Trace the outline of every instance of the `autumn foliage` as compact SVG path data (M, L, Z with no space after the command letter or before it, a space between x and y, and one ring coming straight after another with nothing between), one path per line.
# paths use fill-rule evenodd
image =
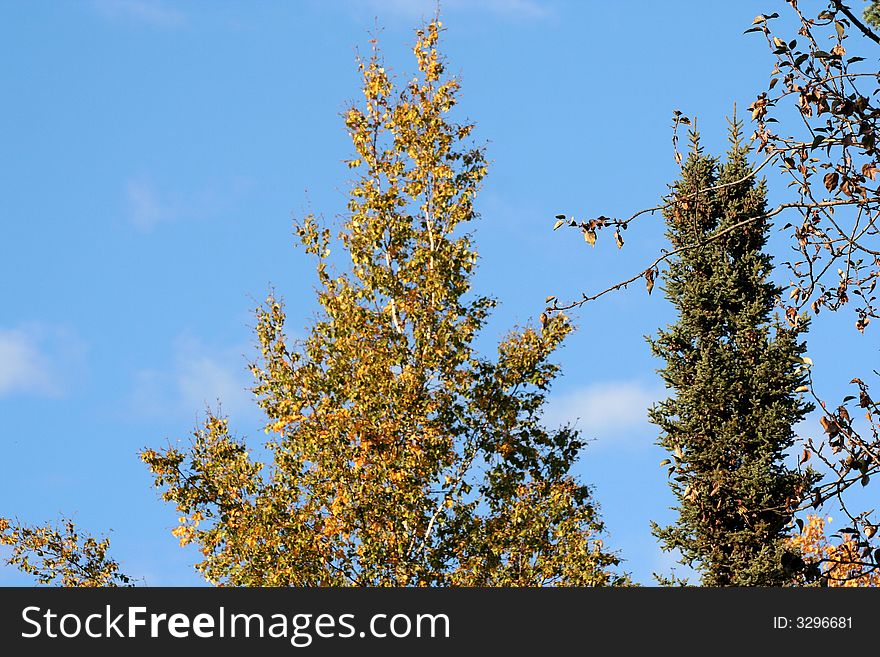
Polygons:
M81 535L70 520L63 520L59 528L50 524L42 526L30 526L0 518L0 546L10 546L12 550L8 563L33 576L38 583L70 587L102 587L131 585L131 579L120 572L118 563L107 555L109 539L98 540L90 536Z
M460 85L447 75L437 47L441 26L437 20L418 32L414 53L419 74L397 89L377 50L360 64L364 99L343 114L356 155L347 164L356 176L349 193L348 216L337 239L350 259L350 272L333 273L331 230L309 215L296 228L302 244L317 260L321 314L303 343L291 344L285 335L286 317L281 300L273 294L257 312L257 331L263 359L252 367L257 398L266 415L272 464L255 461L244 441L230 435L226 419L210 416L188 450L146 450L142 454L164 496L181 514L176 534L183 545L195 543L205 557L197 567L210 582L235 585L602 585L617 581L610 568L618 562L600 541L602 526L587 488L568 473L583 445L572 428L546 429L541 424L541 405L558 368L547 360L572 328L563 315L510 333L499 345L495 361L479 356L472 345L495 302L469 290L477 256L464 227L476 218L474 198L487 169L482 149L465 144L474 126L450 122Z
M806 584L819 584L831 587L880 587L880 569L866 565L863 551L851 535L845 534L836 541L830 541L826 533L826 524L832 519L810 513L801 531L789 539L789 546L795 550L805 562L813 565L819 571Z
M873 3L862 21L840 0L812 16L788 0L797 32L786 36L776 13L758 15L747 31L765 39L775 59L768 86L749 108L755 128L747 145L734 119L726 161L704 155L694 128L690 156L679 154L677 128L695 124L679 110L673 112L673 151L682 172L661 204L622 218L556 216L555 230L567 225L592 248L612 231L617 250L635 219L662 212L670 244L631 277L566 303L551 295L540 320L509 331L488 356L481 347L495 300L471 289L479 257L468 231L478 217L474 201L489 168L483 148L472 141L473 124L455 122L460 89L438 50L443 25L436 19L415 33L415 75L405 80L391 74L373 40L371 54L358 60L362 95L341 116L353 150L345 164L352 177L343 224L335 232L320 216L308 215L296 224L296 236L316 264L318 311L303 340L292 340L284 300L273 292L255 312L259 356L251 366L254 398L266 416L263 442L234 435L229 418L211 412L185 447L146 448L140 454L164 500L174 507L178 543L199 550L197 569L211 584L237 586L628 586L617 555L604 545L604 527L591 490L572 473L586 445L572 426L548 427L543 422L544 401L560 369L551 359L573 328L564 312L635 284L662 288L678 317L649 340L669 396L649 410L663 448L677 519L653 530L663 549L674 550L712 586L879 586L880 558L874 510L856 512L847 497L880 473L880 408L864 378L851 378L852 394L827 405L815 390L803 340L809 323L823 312L852 308L861 335L879 315L876 287L880 274L880 185L880 110L872 61L852 54L854 35L879 46L880 5ZM110 541L82 534L71 521L32 526L0 517L0 541L9 562L45 585L119 586L133 583L108 554ZM790 285L777 285L767 244L773 216L791 236ZM791 181L789 199L768 209L761 168L775 164ZM818 407L823 439L804 439L799 464L788 459L798 439L793 427ZM850 525L828 537L823 516L802 514L837 499ZM791 125L778 108L793 101L798 121Z

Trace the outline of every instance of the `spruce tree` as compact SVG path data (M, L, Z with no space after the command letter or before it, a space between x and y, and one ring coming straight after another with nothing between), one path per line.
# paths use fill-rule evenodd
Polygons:
M730 149L724 164L702 152L696 132L691 135L693 148L673 189L665 215L671 247L677 251L665 275L665 294L678 311L677 321L650 341L653 353L666 362L660 373L672 395L651 409L650 418L662 431L659 443L670 452L670 484L678 503L678 521L664 529L654 524L654 532L665 550L679 549L685 563L700 571L705 586L777 586L795 581L785 545L794 510L814 482L814 474L796 471L785 464L786 453L795 441L793 426L813 408L796 391L805 381L802 335L808 326L803 317L783 323L773 311L781 289L771 281L772 258L763 251L768 235L765 182L755 180L747 160L748 148L741 143L738 122L731 122Z

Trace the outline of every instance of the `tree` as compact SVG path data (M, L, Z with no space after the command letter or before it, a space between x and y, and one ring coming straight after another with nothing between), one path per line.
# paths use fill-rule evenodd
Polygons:
M751 108L756 126L754 137L768 161L777 163L790 181L796 196L787 205L800 215L788 223L799 256L787 265L794 279L786 310L791 316L807 308L817 315L823 310L836 311L849 308L856 314L855 328L863 334L878 315L876 287L880 273L880 189L876 181L880 151L880 108L877 104L877 74L875 53L880 37L869 25L877 26L878 3L867 3L861 21L857 12L840 0L832 0L819 12L803 12L795 0L788 0L798 33L786 35L775 30L777 14L757 16L750 31L762 33L776 60L766 92L760 94ZM846 490L857 484L865 486L880 469L880 427L877 403L872 399L865 374L857 371L850 382L854 389L838 404L826 403L810 380L811 393L822 410L821 424L826 439L806 444L808 451L824 464L831 475L813 493L810 503L815 510L831 499L839 504L847 522L845 530L856 548L846 553L861 560L851 565L855 573L880 569L880 554L871 511L854 509ZM784 101L795 106L797 121L788 121L776 110ZM849 411L867 417L867 428L854 427Z
M805 382L805 346L800 340L808 322L790 328L771 316L780 289L771 282L772 258L764 252L768 229L764 184L749 176L748 148L741 143L738 122L731 122L731 146L725 163L703 154L696 132L691 133L693 148L683 167L680 180L674 184L665 216L670 243L677 252L664 276L666 295L678 312L677 322L650 340L653 353L666 361L660 375L674 394L651 409L650 418L662 431L659 443L670 452L671 487L678 502L678 521L667 527L653 527L665 550L679 549L685 562L701 571L704 586L777 586L794 581L786 538L793 515L814 482L815 475L787 468L783 459L796 440L792 427L813 408L797 392ZM717 236L705 244L706 235Z
M871 27L880 24L880 4L876 0L866 5L862 18L843 0L830 0L822 7L803 12L796 0L787 0L791 22L781 22L777 12L756 16L745 33L762 34L775 59L766 88L749 107L755 129L750 139L762 160L747 174L750 178L766 167L774 166L791 181L789 197L753 221L765 221L777 215L791 217L780 230L787 231L795 257L782 262L792 279L778 303L792 327L804 312L813 316L848 309L855 314L855 329L864 334L878 314L876 288L880 274L880 188L877 183L880 137L876 58L870 55L880 44L880 35ZM827 474L802 506L817 509L830 502L838 504L847 524L840 528L852 537L861 561L853 566L865 570L880 570L880 538L869 529L878 525L873 510L861 510L848 491L853 487L866 486L880 470L880 404L871 397L869 375L856 371L849 384L854 388L838 403L826 402L808 372L809 393L820 410L824 440L805 439L805 457L824 464ZM680 253L677 249L662 251L640 271L601 290L582 293L580 300L554 300L545 311L550 314L576 308L643 279L650 294L661 268ZM583 232L592 245L604 231L613 230L618 248L623 246L620 232L633 227L639 218L671 208L669 201L654 207L641 209L624 218L600 216L578 220L558 214L556 228L566 224ZM674 110L672 140L676 159L681 165L677 129L693 122L680 111ZM719 237L718 231L704 234L701 243L688 249L708 245ZM865 428L850 419L861 415L868 419ZM748 220L735 230L747 230Z
M810 513L801 532L790 538L789 545L804 559L809 560L819 571L819 577L812 582L805 581L809 584L818 584L833 587L880 587L880 572L864 562L861 547L858 540L848 534L833 542L826 537L826 524L833 518L826 518ZM869 538L876 533L877 527L865 528Z
M12 552L6 563L15 566L36 578L39 583L71 587L111 587L131 585L131 578L121 573L117 562L108 556L109 539L97 540L89 536L80 536L71 520L64 519L60 528L49 524L42 526L30 526L0 518L0 545L11 546Z
M875 27L880 27L880 3L876 0L872 0L872 2L864 9L863 16L866 22Z
M548 430L541 425L541 407L558 367L547 360L572 328L565 316L544 317L540 327L515 330L499 344L496 361L477 356L473 343L495 302L468 294L477 256L462 228L475 218L474 197L487 170L482 148L464 145L474 126L449 122L460 85L446 73L437 48L441 25L436 19L418 32L414 52L419 73L397 92L374 44L370 59L359 63L365 101L343 115L357 155L347 165L358 175L351 188L348 215L338 239L351 260L351 272L334 275L330 259L331 231L310 215L296 228L306 251L316 256L321 314L304 343L288 346L282 301L273 294L256 313L262 361L252 366L260 405L266 414L272 464L255 461L245 442L231 435L226 419L211 414L187 451L146 449L142 454L166 500L176 505L181 522L174 531L182 545L197 544L205 558L197 567L210 582L234 585L600 585L624 581L611 571L619 560L601 544L602 525L588 489L569 473L583 446L572 427Z

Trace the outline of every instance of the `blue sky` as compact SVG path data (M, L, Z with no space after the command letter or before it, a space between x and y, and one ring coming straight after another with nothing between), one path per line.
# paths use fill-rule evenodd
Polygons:
M109 534L123 570L151 585L197 585L196 551L180 549L171 533L177 514L160 500L137 451L186 439L206 408L220 400L236 432L260 440L262 419L249 396L247 362L255 357L252 311L272 286L286 299L290 332L304 334L315 313L313 262L293 245L292 219L312 210L334 221L345 209L350 147L339 114L359 93L355 56L377 29L388 67L407 78L414 29L433 14L433 2L386 0L267 2L96 1L0 4L3 103L0 107L0 428L0 513L36 523L70 515L87 531ZM608 240L591 249L575 234L551 230L555 214L624 216L657 202L677 173L670 142L672 109L697 116L709 152L724 151L726 122L735 101L742 113L766 81L773 62L760 35L742 35L756 14L786 8L776 0L725 2L446 0L442 48L462 81L460 116L472 119L493 163L477 205L483 217L473 229L481 261L474 288L500 300L484 344L541 313L547 294L569 299L640 271L663 243L660 217L648 217L625 234L628 243L620 253ZM549 420L574 420L593 439L577 471L594 488L610 533L606 539L638 581L651 584L651 572L670 568L650 534L649 521L669 522L673 517L655 430L645 419L645 408L664 394L643 336L673 320L672 310L657 290L651 297L638 285L574 313L579 329L557 356L564 371L551 397ZM851 331L851 317L823 318L809 337L815 379L825 394L840 397L858 364L876 356L877 338ZM31 582L16 571L0 566L0 586ZM801 427L808 436L819 432L814 421ZM772 188L771 200L782 198L784 187Z

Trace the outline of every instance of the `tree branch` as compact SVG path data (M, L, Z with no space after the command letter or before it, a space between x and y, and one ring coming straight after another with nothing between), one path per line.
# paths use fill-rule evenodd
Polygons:
M844 5L841 0L833 0L833 4L836 10L841 12L867 37L876 43L880 45L880 37L856 17L847 6Z
M547 307L547 312L559 312L579 307L590 301L595 300L613 291L623 288L645 276L657 266L677 254L702 247L711 242L744 226L756 221L772 217L786 209L798 207L807 208L826 207L857 204L858 200L850 199L839 199L835 200L813 203L782 203L769 212L746 219L727 227L696 243L683 246L670 251L664 251L662 255L656 258L647 268L627 279L605 289L593 295L584 294L582 299L565 305L560 305L556 302L551 306Z

